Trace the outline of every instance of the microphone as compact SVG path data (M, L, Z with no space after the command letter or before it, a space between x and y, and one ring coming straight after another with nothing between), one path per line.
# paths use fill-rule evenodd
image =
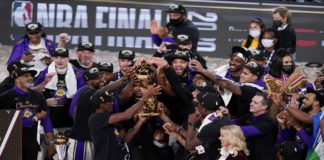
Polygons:
M194 151L190 153L187 157L187 160L191 160L195 158L196 156L201 154L206 153L206 150L207 152L210 148L211 147L209 143L204 144L199 146L196 146Z

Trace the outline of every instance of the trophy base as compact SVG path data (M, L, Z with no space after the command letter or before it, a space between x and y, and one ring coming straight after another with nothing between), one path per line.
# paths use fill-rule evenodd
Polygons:
M142 116L146 117L157 116L161 115L161 113L138 113L138 116Z

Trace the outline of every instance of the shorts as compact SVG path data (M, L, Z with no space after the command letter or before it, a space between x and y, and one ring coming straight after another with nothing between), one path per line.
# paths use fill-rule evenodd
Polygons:
M76 140L69 138L69 141L70 145L69 145L66 157L67 157L67 160L93 160L94 158L94 147L92 142L90 141L84 141Z

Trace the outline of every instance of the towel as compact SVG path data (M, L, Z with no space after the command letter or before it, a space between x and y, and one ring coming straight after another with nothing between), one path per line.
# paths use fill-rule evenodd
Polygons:
M72 98L75 93L76 93L77 89L77 82L73 67L72 66L70 63L68 63L67 68L67 72L65 76L65 81L67 89L66 98ZM57 90L57 87L58 77L56 74L52 79L45 87L46 89ZM48 73L52 72L56 72L55 63L53 62L49 65L48 69Z

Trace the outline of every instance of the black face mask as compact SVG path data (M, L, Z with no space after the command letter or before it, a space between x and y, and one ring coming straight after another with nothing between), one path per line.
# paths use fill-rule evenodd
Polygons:
M279 20L273 20L273 26L276 28L280 27L282 24L283 23Z
M293 73L295 68L294 65L283 65L283 69L282 67L283 72L289 75Z
M175 27L176 27L180 26L183 22L183 20L181 17L177 19L170 19L170 24Z

